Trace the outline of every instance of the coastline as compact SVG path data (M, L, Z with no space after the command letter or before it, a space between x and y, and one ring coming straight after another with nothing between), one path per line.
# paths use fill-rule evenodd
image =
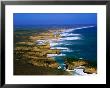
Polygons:
M84 68L81 67L80 69L82 69L83 69L83 72L88 74L97 73L96 71L97 69L95 67L91 66L89 66L89 63L87 61L78 59L78 60L75 61L74 59L72 60L66 59L65 61L67 65L68 63L68 70L57 69L59 65L59 63L55 61L55 58L54 60L53 56L58 55L62 55L60 49L62 48L57 49L51 48L52 44L50 43L53 41L58 41L61 37L60 33L64 31L64 29L59 29L61 30L49 30L46 32L42 32L38 34L34 34L28 37L27 41L19 42L18 42L14 45L16 46L15 49L15 55L14 55L16 58L15 63L18 62L19 60L22 61L24 60L25 64L27 63L32 65L37 67L35 68L37 69L39 68L44 69L49 68L47 71L46 69L47 73L46 75L55 75L61 72L62 72L62 75L74 75L67 71L70 70L78 69L80 68L77 67L83 66ZM49 74L49 69L51 69L51 72L53 68L53 72L55 71L56 73L52 73L50 72ZM16 75L17 75L16 71L15 74ZM17 67L15 70L18 69ZM39 75L42 74L41 72ZM20 56L20 57L18 56L19 54ZM18 58L23 58L21 59ZM38 71L37 74L39 73ZM18 61L16 61L17 59Z

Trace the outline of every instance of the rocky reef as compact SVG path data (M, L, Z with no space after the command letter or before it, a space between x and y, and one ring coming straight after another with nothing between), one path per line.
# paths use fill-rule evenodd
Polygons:
M83 69L85 70L83 70L85 74L86 73L91 74L93 73L97 73L97 69L96 66L91 66L90 62L86 60L82 59L84 60L81 60L77 58L78 59L71 58L67 58L66 57L65 62L68 66L69 71L70 70L73 70L78 67L78 68Z

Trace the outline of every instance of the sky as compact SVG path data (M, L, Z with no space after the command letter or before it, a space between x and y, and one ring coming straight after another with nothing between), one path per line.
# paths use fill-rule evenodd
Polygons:
M52 24L59 25L67 25L82 24L97 24L97 14L95 13L14 13L13 15L14 25L54 25Z

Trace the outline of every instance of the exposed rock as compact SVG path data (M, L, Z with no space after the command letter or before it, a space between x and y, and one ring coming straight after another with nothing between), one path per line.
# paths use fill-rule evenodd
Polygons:
M96 73L97 73L97 69L94 67L85 67L84 72L89 74Z

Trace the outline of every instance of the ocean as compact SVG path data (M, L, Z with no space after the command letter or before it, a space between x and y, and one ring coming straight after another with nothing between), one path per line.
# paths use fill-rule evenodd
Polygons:
M63 64L64 63L64 59L62 59L66 57L71 58L75 58L87 60L92 62L97 63L97 26L91 25L93 26L89 26L79 27L81 26L74 28L68 29L64 29L66 30L60 33L61 37L58 41L51 41L51 43L50 44L52 49L61 49L61 54L57 55L54 56L54 58L59 64Z

